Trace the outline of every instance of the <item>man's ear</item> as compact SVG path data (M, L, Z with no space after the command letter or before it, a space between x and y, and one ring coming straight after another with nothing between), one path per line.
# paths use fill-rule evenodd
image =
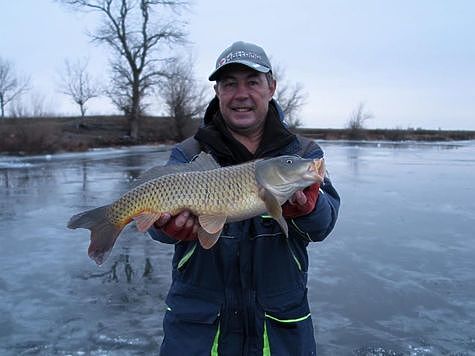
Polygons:
M216 84L218 83L214 84L214 86L213 86L216 96L218 96L218 84Z
M271 85L269 85L270 92L271 96L270 94L270 99L269 99L270 101L273 97L275 93L276 89L277 83L275 79L273 79Z

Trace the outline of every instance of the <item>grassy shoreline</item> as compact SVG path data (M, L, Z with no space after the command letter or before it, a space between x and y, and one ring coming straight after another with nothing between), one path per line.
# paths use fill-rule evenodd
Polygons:
M83 151L93 148L151 144L171 144L176 142L177 132L174 121L166 117L143 117L140 121L140 137L134 141L127 134L127 120L122 116L89 116L83 119L76 117L24 118L6 119L0 120L0 154L16 154L23 155L60 152ZM362 129L358 130L344 129L314 128L299 128L294 131L305 136L317 139L326 140L391 141L450 141L475 140L475 131L455 130L394 129ZM193 134L199 125L199 120L189 122L184 131L185 137Z

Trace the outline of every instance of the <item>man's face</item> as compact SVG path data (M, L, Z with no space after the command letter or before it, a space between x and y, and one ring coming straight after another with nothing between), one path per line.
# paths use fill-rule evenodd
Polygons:
M267 115L269 102L271 100L276 88L275 81L269 84L265 74L251 69L243 65L235 64L224 68L219 80L214 88L217 96L219 100L220 110L226 124L230 130L241 133L251 132L256 129L263 127Z

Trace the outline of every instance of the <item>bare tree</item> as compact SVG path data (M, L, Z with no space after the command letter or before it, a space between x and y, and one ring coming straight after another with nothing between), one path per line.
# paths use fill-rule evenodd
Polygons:
M73 62L66 60L61 82L61 90L63 94L70 96L79 107L82 119L85 115L87 110L86 102L93 98L99 96L99 90L97 85L93 83L87 70L88 62L85 58L84 60L77 60Z
M374 117L372 113L367 112L366 113L364 108L365 104L361 102L360 102L357 108L351 114L349 119L347 123L347 128L354 131L363 129L366 121Z
M160 83L159 87L160 91L160 95L163 99L168 113L174 121L175 131L175 136L177 140L182 140L189 134L188 129L193 120L202 116L209 101L205 94L207 88L203 85L199 85L194 77L192 59L178 61L172 62L165 68L166 76Z
M149 93L163 73L159 68L160 57L158 54L162 44L169 44L182 41L185 36L180 23L173 14L178 14L179 10L186 6L186 0L60 0L64 3L78 9L93 11L101 15L103 25L90 36L96 41L105 44L111 48L115 54L112 64L112 80L111 87L108 93L116 106L129 117L129 133L132 139L137 139L139 132L138 120L144 109L143 100ZM167 23L152 22L151 19L159 19L158 12L160 8L163 12L162 20L167 19Z
M25 78L20 78L14 73L14 69L12 64L5 60L0 57L0 103L1 117L4 118L5 116L5 109L6 105L16 98L28 89L29 83L29 79Z
M47 101L45 95L42 93L31 91L25 96L17 97L10 103L8 112L9 116L14 118L31 117L39 118L44 117L51 117L56 115L51 109L51 103Z
M286 121L290 128L295 128L301 126L302 122L298 115L305 104L306 96L303 85L300 83L291 83L285 79L285 72L283 68L277 65L273 69L273 75L277 82L277 89L275 94L275 98L282 108L285 115Z
M29 109L22 98L17 98L11 102L8 108L8 116L12 118L16 118L29 117L30 115L30 111Z

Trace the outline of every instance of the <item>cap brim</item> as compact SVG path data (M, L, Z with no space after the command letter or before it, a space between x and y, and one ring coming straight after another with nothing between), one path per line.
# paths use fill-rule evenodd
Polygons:
M271 68L258 64L249 61L241 60L237 60L235 61L230 61L216 69L209 77L209 81L215 81L217 80L222 69L232 64L241 64L246 66L252 69L262 73L267 73L271 71Z

